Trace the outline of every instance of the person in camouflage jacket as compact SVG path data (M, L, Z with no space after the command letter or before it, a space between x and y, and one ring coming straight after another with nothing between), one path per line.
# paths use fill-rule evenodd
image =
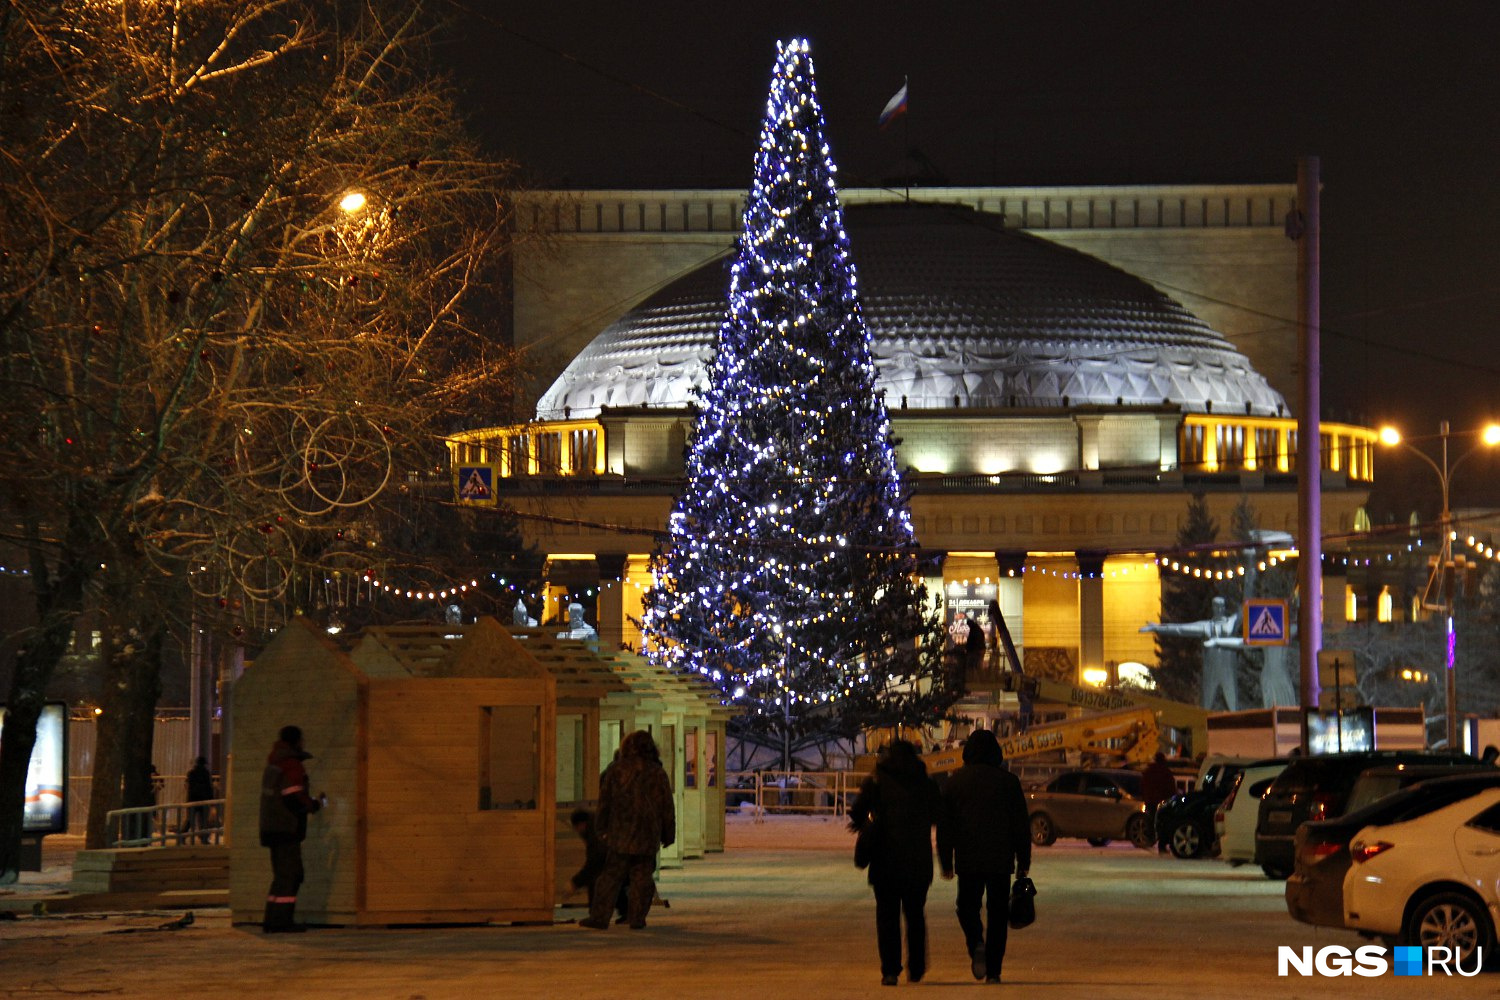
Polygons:
M657 850L675 842L675 813L671 783L661 762L659 750L648 732L634 731L623 740L617 760L602 774L596 826L608 852L604 867L597 880L588 918L579 925L606 930L611 909L622 883L629 882L627 920L632 928L644 928L646 915L656 894L653 874Z

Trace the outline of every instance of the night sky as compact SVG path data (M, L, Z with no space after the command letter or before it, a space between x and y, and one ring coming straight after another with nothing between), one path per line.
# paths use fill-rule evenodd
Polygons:
M959 185L1294 182L1299 155L1322 157L1324 417L1370 424L1397 422L1409 436L1434 432L1445 417L1458 432L1500 416L1500 241L1494 237L1500 204L1500 3L1136 3L994 2L909 4L809 3L492 4L455 2L462 40L442 49L473 124L494 152L517 159L537 187L746 187L777 37L809 37L833 153L844 186L883 184L918 170L935 182ZM1494 503L1494 461L1478 456L1455 480L1455 503ZM1382 494L1426 490L1430 469L1382 455ZM909 75L909 120L884 133L876 128L877 113Z

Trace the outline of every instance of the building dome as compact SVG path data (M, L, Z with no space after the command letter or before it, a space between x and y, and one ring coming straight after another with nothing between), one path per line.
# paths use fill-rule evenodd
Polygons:
M1284 400L1226 339L1149 283L1095 258L1018 230L1004 229L998 216L954 205L884 204L845 207L845 220L882 388L891 409L1010 408L1170 405L1185 411L1279 416ZM671 283L601 332L568 366L538 402L538 420L592 417L605 407L685 407L704 384L725 309L728 284L727 261L720 258Z

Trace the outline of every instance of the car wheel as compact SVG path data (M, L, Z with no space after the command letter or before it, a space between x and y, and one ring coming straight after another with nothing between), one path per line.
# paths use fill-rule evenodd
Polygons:
M1111 842L1110 838L1091 837L1086 840L1091 846L1098 847L1102 847L1106 846Z
M1262 864L1262 870L1267 878L1275 880L1284 880L1288 878L1290 874L1288 870L1269 864Z
M1441 946L1452 949L1460 962L1469 961L1476 949L1492 945L1490 925L1483 907L1470 897L1455 892L1445 892L1426 898L1412 908L1402 932L1402 943L1424 947Z
M1205 852L1207 840L1198 824L1190 821L1185 821L1174 827L1169 836L1168 845L1173 855L1179 858L1198 858Z
M1045 813L1038 812L1032 815L1030 821L1031 838L1033 845L1041 847L1051 846L1057 839L1056 828L1049 816Z
M1145 814L1134 814L1127 822L1125 829L1125 836L1132 844L1138 848L1149 850L1155 846L1155 840Z

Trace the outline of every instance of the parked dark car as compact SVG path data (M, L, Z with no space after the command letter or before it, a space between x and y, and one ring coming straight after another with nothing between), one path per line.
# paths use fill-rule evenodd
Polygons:
M1459 772L1439 777L1421 777L1443 769L1420 765L1396 768L1381 767L1365 772L1360 781L1373 776L1382 784L1394 779L1411 778L1415 781L1334 819L1301 823L1295 835L1295 869L1286 884L1285 899L1291 917L1316 926L1345 927L1343 881L1353 862L1349 850L1350 841L1366 826L1398 823L1414 819L1468 797L1485 788L1500 787L1500 769L1473 761L1473 768L1457 768Z
M1043 787L1027 794L1032 842L1038 846L1050 846L1060 837L1086 838L1093 846L1105 846L1112 839L1126 839L1142 849L1153 847L1141 792L1141 776L1138 772L1121 769L1090 769L1068 771L1056 776Z
M1295 832L1303 822L1337 818L1343 814L1353 785L1361 773L1373 767L1402 764L1473 766L1475 759L1462 754L1449 754L1415 750L1374 750L1294 758L1267 791L1260 804L1256 833L1256 862L1270 878L1287 878L1295 867Z
M1159 805L1156 816L1156 835L1159 846L1164 846L1179 858L1196 858L1215 853L1214 813L1232 789L1235 777L1243 770L1243 763L1221 762L1209 766L1197 788L1177 795Z

